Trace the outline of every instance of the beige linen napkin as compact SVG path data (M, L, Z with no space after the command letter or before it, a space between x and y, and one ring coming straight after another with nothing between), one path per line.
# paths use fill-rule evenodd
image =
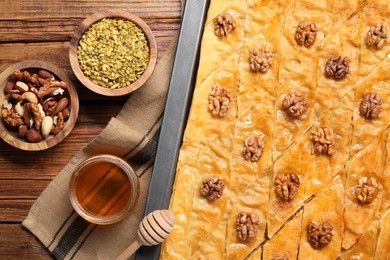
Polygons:
M176 46L176 38L165 55L158 63L152 76L144 86L131 95L118 115L110 121L108 125L97 138L80 151L65 167L62 171L47 187L33 205L27 217L22 224L28 229L52 252L53 256L59 259L113 259L117 256L136 239L136 231L143 215L160 129ZM138 201L130 216L119 223L107 226L100 226L89 223L83 219L73 210L68 197L68 183L72 172L77 164L90 157L100 153L109 153L125 158L135 170L139 177L140 191Z

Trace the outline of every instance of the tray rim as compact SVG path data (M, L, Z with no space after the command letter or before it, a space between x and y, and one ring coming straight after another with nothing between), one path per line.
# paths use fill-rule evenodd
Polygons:
M200 48L210 0L197 0L195 1L187 0L184 9L172 73L168 92L157 150L144 213L144 216L155 210L164 209L168 209L172 191L173 185L176 173L177 162L180 148L182 144L182 140L187 121L197 74L200 52ZM161 245L149 247L144 247L139 250L136 255L136 260L149 260L151 259L158 260L160 255ZM163 187L161 183L167 183Z

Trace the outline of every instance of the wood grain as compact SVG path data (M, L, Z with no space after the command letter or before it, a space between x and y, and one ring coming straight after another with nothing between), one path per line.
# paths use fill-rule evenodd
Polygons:
M26 217L31 206L42 191L76 153L96 137L104 128L112 117L118 114L127 97L111 98L95 94L80 83L72 72L68 56L69 42L77 26L90 14L107 9L127 10L139 16L148 24L156 38L159 58L163 55L179 29L180 17L180 0L115 0L110 1L102 0L42 0L38 2L31 0L3 0L0 10L0 72L13 63L28 59L36 59L50 62L64 70L77 89L80 101L79 117L73 130L60 144L45 151L33 152L22 152L0 140L0 259L51 259L50 254L33 235L21 226L21 222Z

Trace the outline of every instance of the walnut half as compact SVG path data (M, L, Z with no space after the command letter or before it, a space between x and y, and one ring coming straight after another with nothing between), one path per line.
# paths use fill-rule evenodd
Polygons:
M249 62L251 70L255 72L260 72L264 73L268 71L269 70L273 63L273 55L271 51L267 49L254 49L250 54L249 58Z
M274 182L275 188L276 193L281 200L286 201L292 201L296 196L299 190L299 186L300 182L299 178L296 174L292 173L288 174L278 174Z
M201 186L200 191L201 196L205 198L210 201L214 201L221 197L224 189L225 188L224 181L217 176L213 176L204 180Z
M335 149L335 138L333 133L330 129L326 127L321 127L323 128L319 128L317 132L312 132L312 139L314 147L315 153L318 155L322 154L325 155L332 156L335 152L334 147Z
M289 115L293 117L297 117L301 115L307 111L307 103L306 99L301 93L297 91L293 91L285 96L282 102L282 107L286 112Z
M13 129L18 129L19 127L20 126L24 124L23 120L22 119L18 113L14 112L14 110L2 109L1 112L1 116L4 121L7 125L8 126Z
M371 119L375 118L379 115L382 110L382 99L380 94L374 93L367 93L363 98L360 103L359 111L361 115L365 117L367 119Z
M340 56L334 55L329 58L329 59L326 64L325 69L326 74L328 77L332 77L337 80L340 80L346 77L346 76L349 72L350 68L350 62L347 56L343 58Z
M375 46L378 48L376 49L381 49L386 43L388 37L387 33L387 29L384 25L380 24L376 24L375 26L371 26L367 34L366 43L369 46Z
M305 47L309 47L314 44L317 34L317 27L315 23L307 23L303 20L298 26L295 34L295 38L296 42L300 45L304 45Z
M230 14L226 13L225 14L221 14L217 16L214 20L214 32L217 37L222 38L227 37L231 32L237 28L237 26L235 22L233 17Z
M232 97L229 90L223 89L218 83L213 86L209 96L209 100L208 108L211 113L213 116L224 117L227 115L228 109L229 109Z
M265 142L264 142L262 137L259 137L252 135L245 140L245 147L243 151L243 154L246 160L254 162L258 161L262 154L263 150L265 146Z
M256 235L258 228L259 216L255 213L248 213L242 212L238 214L236 221L236 228L239 240L246 242L253 240L256 236Z
M363 177L358 180L357 186L355 190L355 195L358 200L363 204L371 204L373 201L378 195L379 191L379 187L377 182L373 177L367 178L369 177Z
M313 248L318 249L322 248L326 246L331 242L333 235L333 228L332 224L328 222L324 222L324 223L318 225L313 222L312 222L308 225L307 230L307 237L308 241L311 245Z

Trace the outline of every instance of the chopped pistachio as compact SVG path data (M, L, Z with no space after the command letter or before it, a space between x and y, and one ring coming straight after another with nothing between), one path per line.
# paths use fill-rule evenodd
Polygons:
M106 88L122 88L129 85L138 80L145 70L149 60L149 46L145 35L142 30L130 21L121 19L111 18L104 18L90 27L82 36L79 42L77 54L80 67L84 74L92 80L96 84Z

